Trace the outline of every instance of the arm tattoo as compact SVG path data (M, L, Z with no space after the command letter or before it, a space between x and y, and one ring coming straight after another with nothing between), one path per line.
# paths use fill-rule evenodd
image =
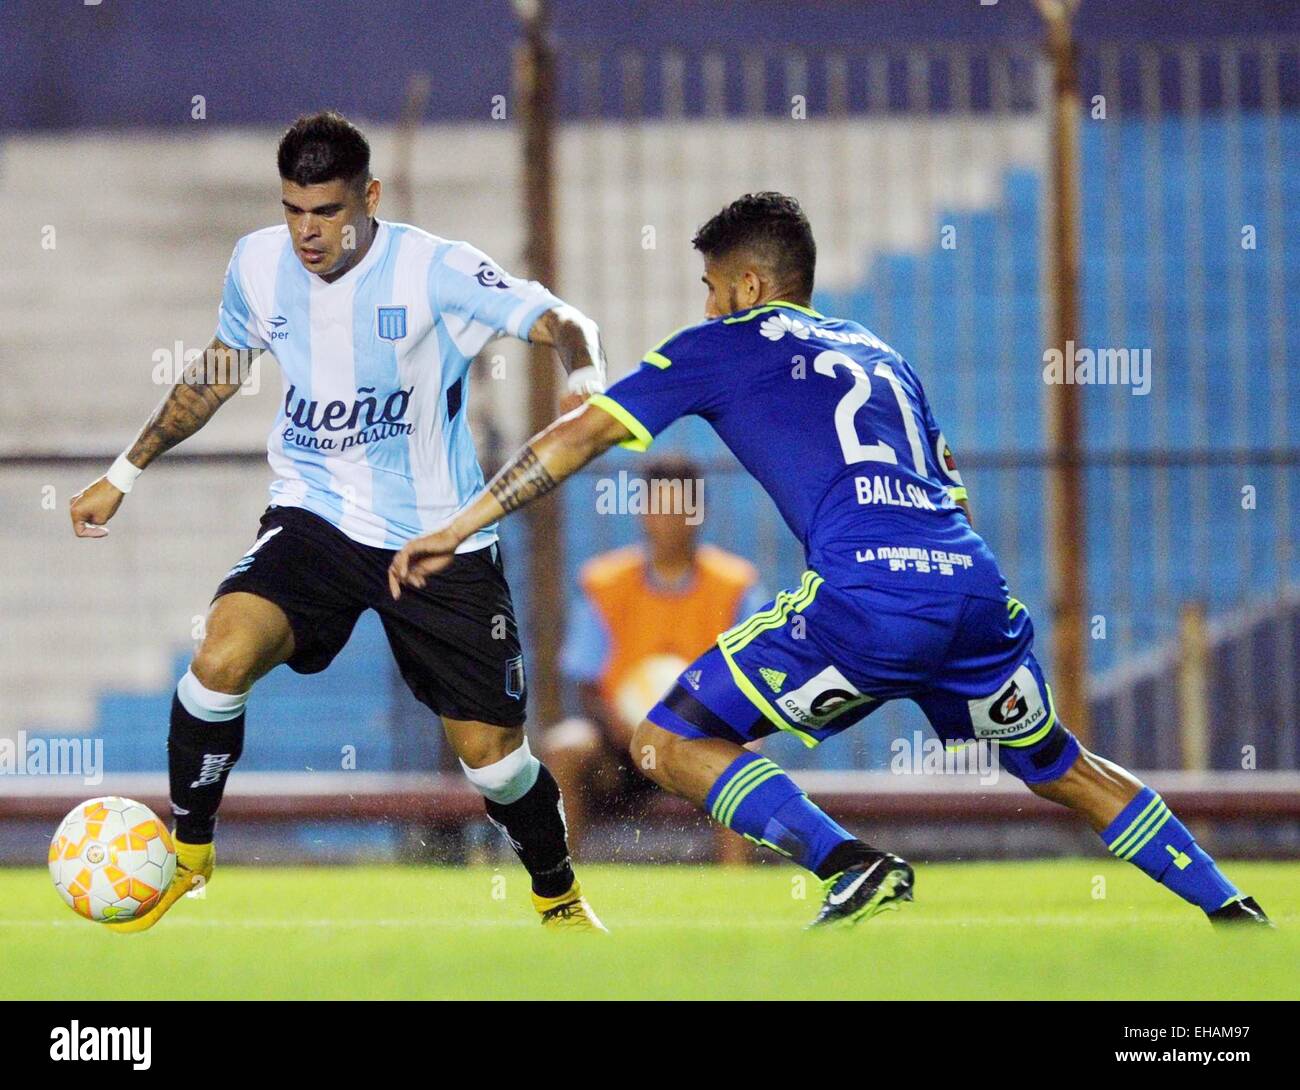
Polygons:
M505 466L493 479L489 487L492 495L501 505L504 511L511 512L557 488L557 483L538 458L532 447L528 446Z
M159 456L202 428L220 406L239 389L239 380L231 371L235 351L214 341L205 352L203 360L193 362L156 409L128 452L128 459L135 465L142 468Z

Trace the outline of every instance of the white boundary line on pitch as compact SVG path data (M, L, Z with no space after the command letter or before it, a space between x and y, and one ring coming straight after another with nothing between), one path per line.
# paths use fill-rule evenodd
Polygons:
M168 920L168 927L250 929L364 929L434 928L452 930L467 928L536 928L536 921L512 919L413 918L366 920L216 920L190 919ZM931 918L914 910L905 917L908 926L959 929L978 926L1060 925L1077 926L1084 925L1114 927L1153 923L1169 924L1168 914L1156 911L1126 916L1081 913L1062 915ZM677 919L615 919L614 928L713 930L790 930L792 922L784 919L730 921L724 920ZM85 928L87 922L78 920L0 920L0 927L56 928Z

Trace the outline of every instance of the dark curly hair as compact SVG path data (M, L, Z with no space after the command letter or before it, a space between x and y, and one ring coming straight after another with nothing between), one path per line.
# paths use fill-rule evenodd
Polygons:
M280 177L301 186L319 184L340 178L355 186L364 186L370 179L370 146L358 128L337 112L323 111L301 117L285 132L278 146L277 160Z
M768 191L747 194L733 201L699 228L691 244L708 258L720 258L742 249L748 250L770 267L781 282L801 291L805 297L812 297L816 259L816 246L808 219L795 197L777 192Z

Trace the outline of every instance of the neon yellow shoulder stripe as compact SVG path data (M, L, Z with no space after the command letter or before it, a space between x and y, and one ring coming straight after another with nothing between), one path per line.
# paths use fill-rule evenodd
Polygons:
M825 316L813 308L783 300L775 300L769 305L776 306L785 307L796 310L814 318L823 319Z
M808 316L820 319L826 317L812 308L784 301L774 301L774 302L755 308L740 316L724 318L724 324L733 324L748 321L760 315L776 309L785 308L793 309Z
M618 445L624 448L641 452L647 450L653 441L653 437L641 422L623 406L605 394L596 394L589 398L587 403L595 406L608 413L625 426L634 438L623 441Z
M671 365L671 359L658 350L687 329L693 328L693 324L680 327L669 334L653 346L642 358L642 362L646 362L661 368L665 368Z

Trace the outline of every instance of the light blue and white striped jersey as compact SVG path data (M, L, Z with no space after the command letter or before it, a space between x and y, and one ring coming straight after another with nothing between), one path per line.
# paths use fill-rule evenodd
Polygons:
M268 440L268 458L277 478L270 488L272 505L302 507L326 519L354 541L391 549L444 523L475 495L484 482L465 415L468 364L488 342L503 333L525 339L537 317L562 303L539 283L510 278L482 252L467 243L445 240L408 225L379 221L376 237L360 262L332 284L307 271L296 256L286 226L269 227L240 239L230 261L218 314L217 339L233 348L270 350L280 364L285 399ZM495 524L468 539L457 551L473 551L496 540Z

